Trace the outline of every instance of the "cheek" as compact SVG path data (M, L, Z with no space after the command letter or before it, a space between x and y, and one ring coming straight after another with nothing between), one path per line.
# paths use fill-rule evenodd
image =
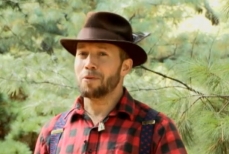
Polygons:
M75 60L74 65L75 74L78 79L79 77L81 72L83 68L83 67L82 63L78 60Z

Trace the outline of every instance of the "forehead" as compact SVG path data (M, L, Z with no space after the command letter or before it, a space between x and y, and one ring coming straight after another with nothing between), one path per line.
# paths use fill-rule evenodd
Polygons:
M109 43L99 42L78 42L77 45L77 49L88 48L97 48L101 49L114 50L119 50L119 47L115 45Z

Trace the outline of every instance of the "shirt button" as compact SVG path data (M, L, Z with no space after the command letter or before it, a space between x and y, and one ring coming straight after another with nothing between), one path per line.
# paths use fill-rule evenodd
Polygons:
M92 153L92 149L89 149L88 152L89 154Z

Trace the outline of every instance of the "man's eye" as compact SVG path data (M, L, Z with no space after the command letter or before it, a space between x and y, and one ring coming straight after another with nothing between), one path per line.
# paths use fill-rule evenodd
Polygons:
M99 55L101 56L105 56L108 55L104 52L99 52Z
M87 56L87 52L78 52L77 55L82 56Z

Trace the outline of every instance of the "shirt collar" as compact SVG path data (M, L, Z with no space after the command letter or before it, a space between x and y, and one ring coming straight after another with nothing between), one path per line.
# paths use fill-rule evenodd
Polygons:
M115 114L115 112L118 113L123 113L127 115L130 119L131 120L135 119L134 118L135 103L134 100L125 87L124 89L123 87L123 95L120 99L120 100L115 109L112 110L110 114Z
M73 106L70 111L66 114L65 119L69 116L71 117L76 114L77 115L82 115L83 117L84 113L83 100L83 98L81 96L77 98L73 105Z
M112 116L119 115L117 114L123 113L127 115L130 119L131 120L135 119L134 118L135 102L134 100L125 87L123 89L123 94L118 103L117 104L116 108L115 108L111 111L109 115ZM79 96L76 100L74 104L72 109L66 114L66 116L76 114L84 116L82 115L84 115L83 98L84 97Z

